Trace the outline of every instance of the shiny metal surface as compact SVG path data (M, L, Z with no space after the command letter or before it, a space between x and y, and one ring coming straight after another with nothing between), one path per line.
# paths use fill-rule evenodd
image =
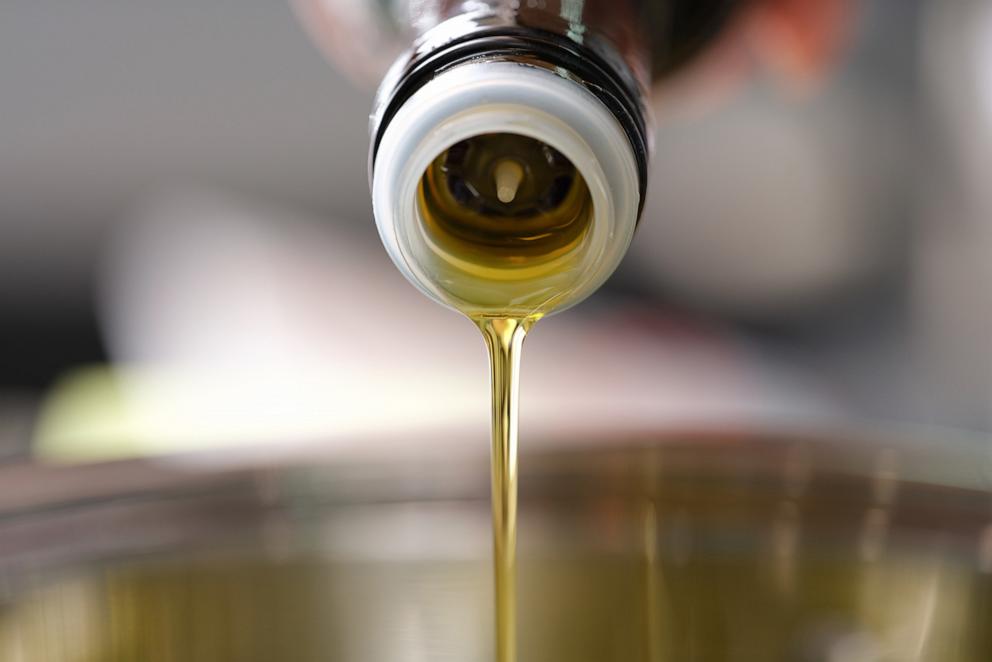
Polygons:
M992 506L987 444L934 433L930 441L731 434L654 434L592 447L530 452L521 459L520 651L525 660L682 660L965 661L989 659L992 649L988 620L992 596ZM492 656L486 465L463 459L433 462L396 459L321 467L311 463L212 472L134 463L72 468L3 467L0 478L11 486L0 505L0 659L25 661L184 660L483 660Z

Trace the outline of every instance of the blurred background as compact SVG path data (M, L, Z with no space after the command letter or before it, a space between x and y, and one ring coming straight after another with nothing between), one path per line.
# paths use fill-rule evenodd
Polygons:
M488 399L483 346L470 324L424 299L396 273L377 240L367 188L367 119L373 92L343 76L320 55L286 2L219 0L209 3L45 3L13 0L0 4L0 457L104 458L229 446L267 450L317 443L344 453L477 437L485 453ZM658 98L656 148L644 217L624 267L594 299L537 327L527 344L522 422L528 440L563 438L573 429L646 430L672 424L719 425L722 420L855 426L940 425L987 433L992 425L992 296L992 4L986 0L865 0L833 72L814 89L791 92L760 75L705 110L670 94Z

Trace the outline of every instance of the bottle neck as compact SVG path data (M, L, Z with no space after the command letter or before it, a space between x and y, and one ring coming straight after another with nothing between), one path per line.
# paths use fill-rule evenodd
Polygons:
M459 16L439 26L425 36L411 54L399 61L380 89L371 119L371 144L369 166L370 182L375 169L380 143L392 119L410 97L437 76L463 65L479 61L512 63L545 69L582 87L594 95L612 114L627 137L637 165L641 206L645 198L650 140L649 114L645 91L621 58L611 56L606 48L593 49L570 36L499 21L482 21Z
M588 89L552 68L482 55L436 73L399 104L379 137L371 185L375 220L386 250L403 274L429 296L464 313L527 317L552 313L576 304L597 289L618 265L631 240L636 224L644 178L628 136L613 112Z
M679 70L713 42L738 13L757 0L542 0L538 2L524 2L517 0L397 0L389 3L369 3L366 11L376 16L368 21L392 32L406 46L414 42L414 56L436 49L448 41L479 29L514 26L560 35L589 48L615 65L622 62L638 86L644 90Z
M644 90L679 71L717 38L735 15L758 0L474 0L401 0L357 2L350 0L292 0L319 43L347 71L364 81L378 82L398 56L407 64L453 40L480 29L514 26L560 35L595 51L619 71L626 69L636 86Z

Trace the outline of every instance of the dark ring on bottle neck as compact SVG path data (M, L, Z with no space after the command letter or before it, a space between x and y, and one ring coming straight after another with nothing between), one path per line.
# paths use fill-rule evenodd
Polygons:
M427 83L447 70L474 61L509 61L545 68L583 86L603 103L616 118L628 139L637 164L639 192L638 221L643 209L647 188L648 137L644 111L639 101L640 97L609 63L591 49L561 35L529 28L501 27L474 33L452 41L410 62L394 87L383 108L378 124L373 130L369 172L374 170L376 156L384 133L392 119L407 100Z

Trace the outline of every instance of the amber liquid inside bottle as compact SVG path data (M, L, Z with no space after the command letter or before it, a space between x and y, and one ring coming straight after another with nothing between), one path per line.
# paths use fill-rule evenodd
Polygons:
M479 135L452 145L432 161L419 183L416 202L422 237L429 250L422 262L444 301L472 319L491 318L535 319L550 311L571 293L574 277L588 258L583 248L594 221L593 201L583 176L570 160L551 146L527 136L503 133Z

